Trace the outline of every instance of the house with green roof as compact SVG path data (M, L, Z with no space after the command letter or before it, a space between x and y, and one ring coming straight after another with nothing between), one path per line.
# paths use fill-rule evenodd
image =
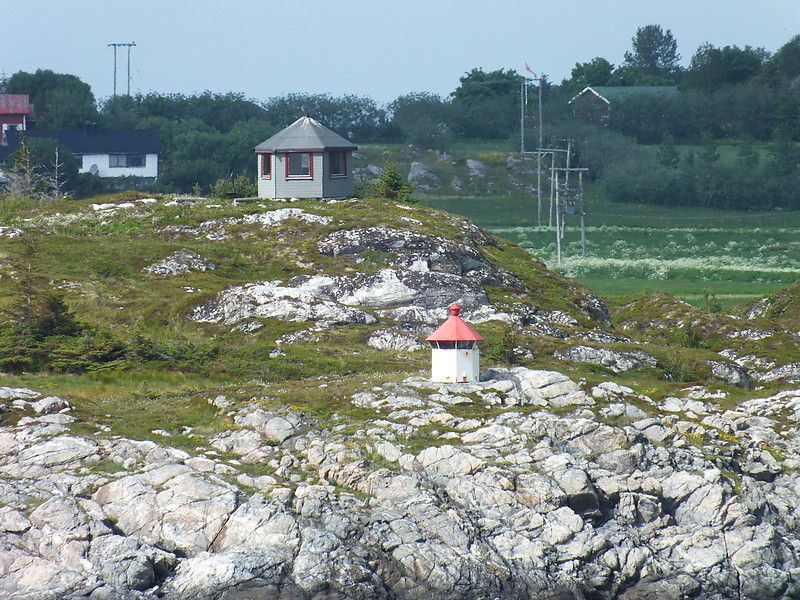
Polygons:
M573 113L577 119L598 124L607 124L610 116L613 104L623 99L635 96L662 96L674 95L678 93L678 86L589 86L574 96L569 102L573 109Z
M258 196L262 198L344 198L353 196L352 154L358 147L309 116L304 116L252 149L258 155Z

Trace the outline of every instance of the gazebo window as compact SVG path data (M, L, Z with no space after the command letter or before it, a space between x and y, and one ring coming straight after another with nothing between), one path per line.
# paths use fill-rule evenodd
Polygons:
M261 153L261 177L265 179L272 179L272 155L267 153Z
M286 154L286 175L287 179L294 178L313 179L313 174L312 157L311 153L303 152L294 152Z
M329 154L329 172L331 178L342 177L347 177L346 160L346 152L342 151L331 151Z

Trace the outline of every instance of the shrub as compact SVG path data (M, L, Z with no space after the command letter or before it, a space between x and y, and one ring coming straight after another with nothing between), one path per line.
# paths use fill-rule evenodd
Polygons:
M218 179L211 187L211 196L218 198L247 197L254 197L258 194L256 182L251 178L244 175L237 175L239 176L223 179Z
M391 163L387 163L384 168L384 173L372 184L370 189L371 195L377 198L385 199L402 202L412 202L411 196L415 188L413 184L407 182L403 182L395 164Z

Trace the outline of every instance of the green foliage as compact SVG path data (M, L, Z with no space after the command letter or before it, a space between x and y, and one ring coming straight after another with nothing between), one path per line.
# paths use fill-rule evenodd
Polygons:
M519 94L521 77L512 70L500 70L485 72L481 69L473 69L459 79L460 85L451 95L454 114L454 127L459 134L465 137L491 139L504 138L517 128L519 113Z
M701 147L697 155L698 160L706 165L710 165L718 161L720 157L717 144L710 132L706 131L701 134Z
M674 334L674 343L683 348L703 348L704 344L703 340L688 320Z
M78 162L71 150L53 138L38 138L28 140L31 162L42 176L46 187L46 194L52 199L58 199L64 196L66 192L74 192L79 189L78 178Z
M681 70L679 63L680 59L677 49L677 42L668 28L665 32L659 25L649 25L638 28L632 40L632 52L626 52L623 71L626 78L626 83L636 85L662 85L676 82Z
M241 175L237 176L218 180L211 186L212 196L219 198L252 197L257 196L257 184L252 178Z
M13 94L27 94L37 113L37 124L40 129L58 130L63 129L82 129L87 122L97 122L98 115L94 96L89 85L73 75L56 73L46 69L37 69L35 73L18 72L9 77L5 82L6 92Z
M217 345L203 345L179 335L156 340L137 333L130 345L131 357L143 362L156 362L163 368L169 370L204 371L220 350Z
M380 176L371 186L369 193L374 197L393 201L404 202L412 202L412 196L414 189L414 185L404 181L399 173L395 164L391 163L386 163L383 172Z
M791 40L784 45L768 60L759 76L762 81L768 85L778 87L784 87L790 84L800 73L800 35L795 35Z
M500 331L494 331L489 335L484 336L486 339L482 346L481 351L484 363L488 365L511 365L515 363L517 359L515 351L516 344L512 327L507 324L503 324Z
M123 366L125 351L124 345L107 333L80 323L64 304L63 299L59 294L51 292L38 300L34 308L31 326L27 327L22 324L0 326L0 372L33 372L44 371L58 373L80 373Z
M694 364L688 361L675 358L671 358L660 364L664 371L666 380L683 383L687 383L699 380L699 376Z
M716 47L706 42L698 48L691 60L690 66L684 77L683 84L686 89L698 89L708 91L713 91L725 86L743 83L752 79L758 75L769 56L768 52L762 48L754 48L747 46L743 49L733 46Z
M723 308L722 303L718 300L714 291L708 288L704 288L702 291L702 295L704 300L706 310L711 313L718 313L722 312Z
M263 105L271 121L282 128L287 126L299 118L306 115L312 116L328 127L346 138L362 142L373 142L385 139L387 131L388 117L386 112L371 98L353 95L334 97L328 94L308 94L295 93L269 99Z
M656 152L656 157L660 165L669 169L674 169L678 167L680 161L680 157L675 146L674 137L668 133L664 135L664 136Z
M444 150L448 148L453 136L451 128L448 124L452 118L452 109L451 105L435 94L423 93L412 93L398 98L388 106L392 116L391 125L399 130L407 142L426 149Z
M571 72L571 78L568 83L571 88L574 92L578 92L588 86L605 86L610 84L614 68L613 64L601 57L596 57L592 61L584 63L576 63Z

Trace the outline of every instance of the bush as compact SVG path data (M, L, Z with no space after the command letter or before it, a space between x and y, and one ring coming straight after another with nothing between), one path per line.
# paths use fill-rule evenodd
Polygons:
M402 202L412 202L411 196L416 186L407 182L403 182L395 164L391 163L387 163L384 168L384 173L373 183L366 189L362 189L362 193L366 192L371 196L378 198Z
M218 179L211 187L211 196L218 198L226 198L243 197L247 198L256 197L258 193L256 182L251 178L243 175L239 175L228 179Z

